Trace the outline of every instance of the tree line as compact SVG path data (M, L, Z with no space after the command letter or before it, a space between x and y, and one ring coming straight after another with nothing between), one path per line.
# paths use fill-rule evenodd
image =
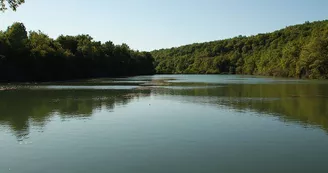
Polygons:
M104 43L94 41L92 37L88 35L66 36L62 35L54 40L40 31L33 31L27 32L23 23L15 23L4 31L0 31L0 82L31 81L49 81L90 78L154 74L155 73L164 74L242 74L321 79L328 79L328 20L324 21L308 22L300 25L290 26L275 32L246 37L240 36L229 39L188 45L174 48L157 50L150 52L142 52L131 50L126 44L116 45L109 41Z
M40 31L33 31L27 32L23 23L15 23L4 31L0 31L0 82L28 81L49 81L75 79L85 78L108 77L137 75L154 74L153 57L149 52L142 52L131 50L128 45L124 44L120 45L115 45L110 41L103 43L93 40L92 36L86 35L68 36L60 35L57 39L53 39Z
M177 74L183 73L216 74L221 74L223 73L238 74L263 75L274 76L304 78L323 79L328 79L328 20L324 21L306 22L303 24L292 26L270 33L260 34L253 36L240 36L229 39L203 43L199 43L168 49L155 50L151 52L155 59L156 73Z

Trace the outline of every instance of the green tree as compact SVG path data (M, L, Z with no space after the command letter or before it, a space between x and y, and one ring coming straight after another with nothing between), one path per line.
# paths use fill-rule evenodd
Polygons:
M119 45L114 45L110 40L103 44L98 41L94 41L92 37L88 35L68 36L61 35L55 40L40 31L37 32L31 31L28 35L25 27L22 23L15 23L4 32L0 31L0 81L10 82L15 81L51 81L86 78L108 77L134 75L149 74L154 74L154 60L151 54L146 52L141 52L130 49L127 44Z
M10 27L8 27L8 28L5 34L6 34L7 41L11 48L12 49L16 52L19 52L24 50L22 49L26 49L28 45L28 35L25 27L23 23L17 23L19 22L15 23Z
M311 78L327 78L328 76L328 39L325 39L321 37L315 37L304 47L301 53L300 60L298 64L298 68L297 69L300 76L307 76Z
M6 4L7 2L9 6L12 10L16 11L17 7L25 2L25 0L0 0L0 11L4 11L7 10Z
M241 36L223 40L187 45L175 48L156 50L151 52L155 60L155 68L157 73L227 73L248 74L293 77L323 78L328 79L328 65L327 61L328 49L328 20L321 21L292 26L271 33L259 34L254 36L246 37Z

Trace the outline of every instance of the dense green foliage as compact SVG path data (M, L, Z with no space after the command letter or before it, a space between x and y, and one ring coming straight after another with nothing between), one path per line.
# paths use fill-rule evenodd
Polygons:
M16 11L17 7L26 1L24 0L0 0L0 11L4 11L7 10L6 3L6 2L8 3L10 8L15 11Z
M328 20L311 23L307 22L301 25L292 26L270 33L247 37L241 36L230 39L223 40L204 43L197 43L176 48L156 50L152 52L156 62L156 69L157 73L193 73L208 74L219 73L242 74L250 74L289 77L301 77L321 79L328 79Z
M111 42L102 43L94 41L89 35L67 36L62 35L55 39L49 38L45 33L32 31L28 33L22 23L15 23L5 31L0 31L0 81L4 82L21 81L45 81L62 80L83 78L104 77L151 74L155 73L153 55L157 73L185 73L218 74L226 73L235 74L247 74L292 77L302 77L320 79L328 79L328 20L311 23L307 22L301 25L292 26L270 33L247 37L241 36L230 39L203 43L197 43L176 48L156 50L150 53L133 51L126 44L115 45Z
M147 52L140 52L131 50L126 44L116 45L109 41L104 43L93 41L92 37L88 35L68 36L61 35L55 40L50 38L45 34L39 31L37 32L32 31L28 33L22 23L15 23L2 33L0 30L0 81L4 82L17 81L45 81L62 80L82 78L105 77L118 76L152 74L154 74L153 60L152 55Z

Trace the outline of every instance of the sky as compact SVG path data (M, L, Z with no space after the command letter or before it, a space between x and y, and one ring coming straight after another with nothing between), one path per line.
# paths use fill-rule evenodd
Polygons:
M291 25L304 23L306 21L311 21L324 20L328 19L328 0L26 0L25 4L19 7L16 13L10 10L0 14L0 29L4 30L14 22L23 22L28 31L32 30L36 31L40 30L53 38L57 38L60 34L67 35L89 34L94 40L104 42L109 40L117 44L127 43L132 49L137 49L143 51L148 51L156 49L176 47L182 45L224 39L246 34L246 36L275 31Z

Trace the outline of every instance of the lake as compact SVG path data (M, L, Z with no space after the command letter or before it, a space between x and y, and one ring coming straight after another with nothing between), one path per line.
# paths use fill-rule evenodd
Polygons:
M94 79L78 81L35 84L8 84L0 86L0 173L109 173L246 173L275 173L280 172L289 173L328 173L328 81L317 81L249 76L217 75L156 75L111 79Z

